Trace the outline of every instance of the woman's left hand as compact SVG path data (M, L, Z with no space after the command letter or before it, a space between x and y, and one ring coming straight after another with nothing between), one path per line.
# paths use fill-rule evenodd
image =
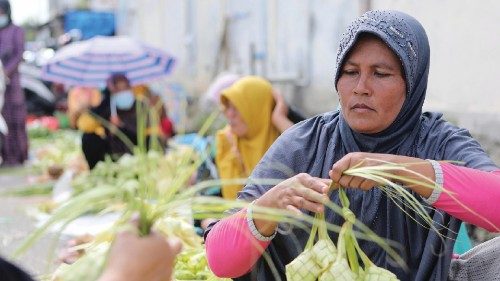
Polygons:
M329 173L330 178L335 182L340 184L342 187L359 188L363 190L368 190L372 188L378 184L374 181L359 177L342 174L347 170L356 166L358 167L377 166L382 164L382 161L390 162L394 163L394 155L386 154L381 154L358 152L354 152L346 155L335 163Z
M357 188L364 190L368 190L378 185L376 182L361 177L346 175L343 172L354 167L366 167L382 165L386 162L405 165L406 170L385 171L400 177L411 179L411 181L407 181L401 180L402 183L421 196L427 199L432 193L433 189L428 186L434 184L435 180L435 174L434 169L429 161L417 158L390 154L383 154L360 152L354 152L346 155L335 163L329 173L330 178L335 182L340 184L342 187ZM428 182L422 185L415 184L415 180L425 182L424 177Z

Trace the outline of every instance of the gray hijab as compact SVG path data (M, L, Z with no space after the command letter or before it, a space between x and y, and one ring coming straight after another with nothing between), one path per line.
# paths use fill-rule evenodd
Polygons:
M347 139L343 142L349 146L349 150L358 151L357 144L362 151L371 151L407 154L413 141L409 136L414 128L419 127L421 120L422 108L427 87L430 54L427 36L425 31L419 22L409 15L396 11L372 11L366 13L351 24L348 28L347 32L343 34L337 54L335 80L336 87L344 60L360 35L364 33L370 33L383 40L399 58L403 66L407 88L406 99L401 111L391 126L385 130L374 135L367 135L355 132L351 130L342 116L340 116L340 122L342 136Z
M289 129L277 139L253 171L251 178L277 178L284 179L302 172L318 177L327 178L332 165L348 153L358 151L396 154L426 159L462 161L467 167L489 171L497 169L480 146L466 130L458 128L443 120L438 113L422 113L422 106L425 98L429 65L429 45L424 29L415 19L408 15L397 11L369 11L351 24L342 38L337 58L336 83L344 60L361 33L370 33L376 35L386 43L400 59L405 73L407 94L402 109L394 122L384 131L371 135L361 134L353 131L338 111L329 112L304 121ZM407 263L409 270L404 270L391 261L384 251L373 243L361 241L360 245L374 263L395 273L400 280L446 280L455 237L461 222L442 211L429 209L429 214L435 222L449 227L441 230L441 234L452 239L445 239L414 222L405 212L414 217L414 213L408 208L404 212L378 189L364 192L356 189L348 189L351 209L362 222L380 236L398 242L400 254ZM267 250L284 281L284 267L302 251L309 234L301 229L294 229L289 233L278 233ZM261 259L250 274L241 280L274 280L267 262ZM249 184L239 193L239 198L249 200L259 197L272 187L259 184ZM329 222L339 225L343 222L341 217L327 210L326 217ZM329 198L334 202L339 202L337 193L333 192ZM338 234L331 232L330 236L335 242Z

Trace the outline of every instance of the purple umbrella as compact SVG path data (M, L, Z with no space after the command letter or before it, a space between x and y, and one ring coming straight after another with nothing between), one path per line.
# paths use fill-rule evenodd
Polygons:
M170 74L175 63L175 59L164 51L143 44L129 37L122 36L108 37L99 36L88 40L73 43L58 50L55 55L42 69L42 78L45 80L71 85L103 87L107 78L113 73L122 73L126 75L131 82L132 85L141 84Z

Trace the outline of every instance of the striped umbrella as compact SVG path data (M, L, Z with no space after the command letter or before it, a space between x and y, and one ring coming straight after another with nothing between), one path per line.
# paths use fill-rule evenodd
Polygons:
M57 82L69 85L89 86L100 87L104 86L107 78L114 73L122 73L126 75L133 85L144 83L167 75L171 72L174 65L175 59L163 51L143 44L129 37L121 36L106 37L102 36L98 36L88 40L73 43L64 47L57 51L53 58L48 61L42 68L42 79L49 81Z

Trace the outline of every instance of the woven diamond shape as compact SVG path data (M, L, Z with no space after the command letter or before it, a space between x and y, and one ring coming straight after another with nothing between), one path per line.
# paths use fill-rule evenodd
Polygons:
M378 267L374 265L370 265L367 270L363 280L366 281L394 281L398 280L396 275L389 271L383 268Z
M317 281L318 276L321 272L321 269L314 259L310 250L307 250L300 255L290 263L286 267L286 276L288 281Z
M325 269L336 260L337 250L335 246L332 242L328 240L322 239L317 242L311 249L312 254L315 260L320 266L323 269Z
M352 281L356 280L356 276L351 270L346 260L342 258L333 263L330 268L326 271L319 277L318 281L333 281L331 280L340 281Z

